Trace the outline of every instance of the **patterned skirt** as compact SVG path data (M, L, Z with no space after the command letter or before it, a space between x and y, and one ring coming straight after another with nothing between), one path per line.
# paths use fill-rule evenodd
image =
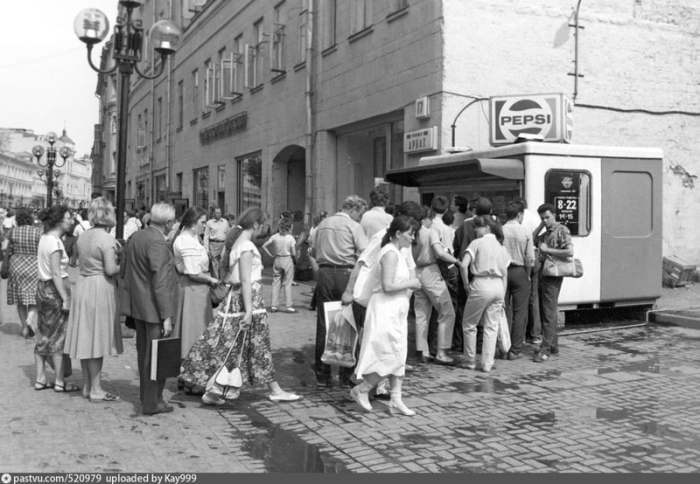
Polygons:
M54 284L53 280L47 281L39 281L36 295L38 314L37 320L38 324L38 330L36 337L35 354L46 356L63 354L67 325L68 315L69 313L62 310L63 302L59 293ZM64 278L64 285L65 289L70 296L70 290L68 279Z
M36 255L14 253L9 260L9 276L7 288L7 305L35 305L38 279L38 264Z
M253 314L251 327L246 333L242 333L236 338L245 310L241 285L233 285L220 307L214 319L195 343L182 364L180 379L191 384L205 387L208 381L224 363L230 369L236 366L241 357L240 369L243 381L252 386L266 384L276 380L272 358L268 320L262 295L262 286L260 282L253 282L252 289ZM233 346L230 356L225 359Z

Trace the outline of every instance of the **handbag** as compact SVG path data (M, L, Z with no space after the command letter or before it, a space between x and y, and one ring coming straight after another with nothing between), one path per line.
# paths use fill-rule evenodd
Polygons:
M8 279L9 275L10 259L13 254L13 245L10 236L13 232L11 230L7 237L8 241L8 246L5 252L4 257L0 271L0 279Z
M210 300L212 308L216 308L223 301L230 289L230 285L225 283L220 283L215 286L210 286Z
M236 367L229 370L226 364L235 346L235 342L243 331L239 328L227 355L222 365L212 376L208 381L205 388L206 392L225 398L228 391L232 389L234 393L242 386L242 376L240 371L240 367L247 331L245 331L241 345L241 349ZM222 322L221 329L223 333L224 323L230 314L226 313ZM227 305L227 310L230 305L231 294L229 294Z
M579 259L571 258L555 258L548 254L547 254L542 267L542 275L549 277L569 277L578 278L583 276L583 269L581 261Z

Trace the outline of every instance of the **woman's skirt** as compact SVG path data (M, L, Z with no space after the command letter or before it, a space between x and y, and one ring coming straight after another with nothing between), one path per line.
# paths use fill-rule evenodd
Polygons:
M185 358L194 344L202 334L207 326L214 318L211 304L209 284L194 281L187 275L179 274L179 297L172 337L181 337L181 358Z
M101 274L89 276L80 276L75 287L75 295L72 299L68 323L64 353L68 354L74 359L93 359L121 353L121 342L116 340L115 325L117 309L116 302L116 281L111 277Z
M35 305L38 279L38 268L37 255L21 254L13 254L9 259L9 277L7 287L7 305Z
M245 310L240 284L233 285L220 307L219 312L193 346L182 365L180 378L188 383L205 387L208 381L224 363L229 368L236 368L240 356L240 369L243 381L252 386L265 384L276 380L272 358L268 320L262 295L262 286L260 282L253 282L252 287L253 313L251 327L247 332L243 332L236 338ZM233 346L232 354L226 358Z
M67 327L68 313L62 310L63 302L59 293L54 284L53 280L47 281L39 281L36 296L38 313L37 322L38 329L36 336L35 354L43 356L59 355L63 355ZM64 277L63 281L66 292L70 295L70 290L68 279Z

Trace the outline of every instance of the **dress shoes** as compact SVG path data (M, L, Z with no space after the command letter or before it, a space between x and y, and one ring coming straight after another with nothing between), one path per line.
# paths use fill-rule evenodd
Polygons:
M355 387L350 390L349 394L352 400L356 402L361 408L367 412L372 412L373 408L369 402L368 395L364 394L359 391L358 387Z
M517 353L517 354L512 352L508 352L507 358L509 361L513 361L522 358L522 354L521 353Z
M163 406L154 412L144 412L145 417L146 416L150 416L160 414L171 413L174 411L174 407L169 405L163 405Z

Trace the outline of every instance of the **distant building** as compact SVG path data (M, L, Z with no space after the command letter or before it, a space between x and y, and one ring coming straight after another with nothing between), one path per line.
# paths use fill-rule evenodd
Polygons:
M34 146L41 145L46 149L50 146L44 135L36 135L33 130L14 128L0 128L0 206L10 207L31 206L42 208L46 206L47 187L39 172L46 173L46 168L38 164L31 151ZM89 157L77 158L72 155L68 158L63 166L56 168L61 174L56 181L53 197L55 203L64 203L72 208L77 208L90 199L92 170L92 163ZM57 150L66 145L75 153L75 144L64 129L62 134L53 146ZM59 163L63 161L57 153ZM45 153L41 160L46 161Z
M672 169L666 172L664 182L664 250L700 261L699 226L688 223L700 209L700 198L692 196L693 180L700 171L700 64L695 62L700 4L686 0L619 2L593 0L582 3L576 30L576 2L489 0L253 0L245 2L218 0L173 0L166 9L160 1L148 0L134 13L147 26L167 17L183 27L181 45L155 81L132 77L127 157L126 199L134 208L164 199L181 205L220 206L225 213L238 213L250 206L261 206L274 218L283 210L303 209L307 225L312 214L320 210L336 211L347 194L366 196L387 170L418 165L421 157L446 152L453 146L480 149L489 147L489 96L561 92L575 100L573 140L576 144L660 147ZM114 132L116 82L104 77L98 91L102 98L99 138L104 189L110 191L116 154ZM393 203L418 198L416 191L387 185ZM147 46L140 69L151 75L162 67Z

